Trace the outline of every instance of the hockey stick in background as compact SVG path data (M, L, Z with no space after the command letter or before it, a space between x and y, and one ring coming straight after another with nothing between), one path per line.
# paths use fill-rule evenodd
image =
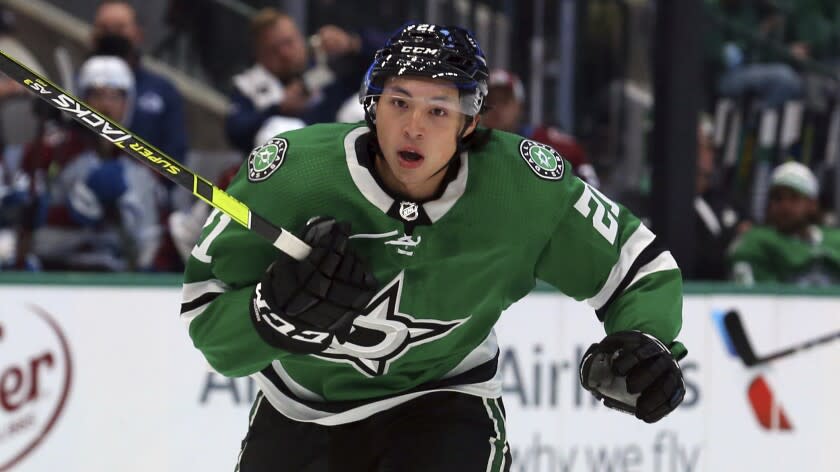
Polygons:
M730 310L724 317L724 326L729 336L738 355L747 367L764 364L780 358L786 357L822 344L824 344L840 338L840 331L836 332L810 340L762 357L758 357L753 350L746 333L738 312L734 310Z
M150 145L119 124L105 116L0 50L0 71L6 74L53 107L69 114L73 119L112 143L130 156L142 162L173 182L190 191L197 197L229 216L236 222L268 240L274 247L299 260L307 256L312 248L288 231L272 224L262 217L252 212L246 205L215 186L208 180L198 175L169 156Z

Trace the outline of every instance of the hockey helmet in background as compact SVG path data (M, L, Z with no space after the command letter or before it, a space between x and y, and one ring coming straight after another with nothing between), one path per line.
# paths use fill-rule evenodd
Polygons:
M125 116L116 117L121 123L128 123L133 109L135 90L135 81L133 72L125 60L117 56L92 56L81 65L77 79L77 93L84 98L94 88L110 88L125 92L127 102Z

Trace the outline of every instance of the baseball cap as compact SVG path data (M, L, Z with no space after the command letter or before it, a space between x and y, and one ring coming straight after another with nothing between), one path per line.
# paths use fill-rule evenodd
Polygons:
M807 197L812 198L817 198L819 190L817 179L808 167L798 162L791 161L780 165L773 170L771 181L771 187L781 186L790 188Z
M516 74L504 69L492 69L489 74L488 81L488 88L499 87L503 87L512 91L515 99L520 102L523 102L525 98L523 85L520 79Z

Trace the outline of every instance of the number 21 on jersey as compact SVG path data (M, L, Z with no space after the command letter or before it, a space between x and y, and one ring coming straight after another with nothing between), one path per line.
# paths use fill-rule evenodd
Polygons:
M212 258L208 253L211 244L228 225L231 221L231 217L226 214L222 213L217 209L214 209L208 217L204 225L205 228L213 224L218 216L218 222L202 241L195 246L192 250L191 255L203 263L210 263Z
M618 218L620 206L611 200L596 189L584 182L584 191L573 207L584 217L589 218L594 206L594 214L591 219L592 224L595 230L599 233L612 245L614 246L618 231Z

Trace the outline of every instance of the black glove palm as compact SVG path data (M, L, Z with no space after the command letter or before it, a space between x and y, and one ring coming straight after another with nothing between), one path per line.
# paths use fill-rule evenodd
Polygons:
M666 346L652 336L636 331L621 331L607 336L599 343L593 345L585 352L580 368L581 384L599 399L603 399L605 406L627 412L648 423L656 422L675 409L683 400L685 393L685 387L681 371L678 364Z
M270 344L293 352L304 353L319 352L328 347L335 336L341 342L349 332L353 321L364 309L375 293L377 282L365 263L348 245L350 223L339 223L329 218L318 218L309 221L304 229L303 240L312 247L311 253L303 260L297 261L284 253L269 267L255 290L252 306L252 318L261 337Z

